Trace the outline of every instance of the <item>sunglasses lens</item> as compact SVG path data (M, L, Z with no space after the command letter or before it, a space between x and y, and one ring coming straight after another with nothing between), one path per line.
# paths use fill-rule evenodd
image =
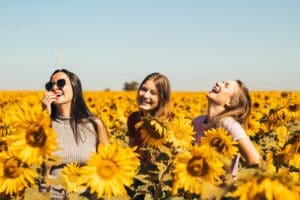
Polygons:
M57 87L61 89L62 88L65 86L66 82L64 79L61 79L57 81Z
M65 86L66 82L64 79L62 79L58 80L55 84L55 82L48 82L45 84L45 88L48 92L49 91L53 88L53 86L56 84L59 89L61 89Z
M47 82L45 85L45 89L48 91L50 91L52 89L53 85L53 83L51 82Z

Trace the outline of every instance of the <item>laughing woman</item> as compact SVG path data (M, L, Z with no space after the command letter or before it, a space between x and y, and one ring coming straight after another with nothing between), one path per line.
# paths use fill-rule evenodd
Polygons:
M136 126L136 124L140 122L143 118L148 116L153 117L159 118L163 120L171 120L172 116L169 105L171 97L171 90L169 81L167 77L162 74L158 73L152 73L145 77L145 78L140 85L137 91L137 102L139 110L130 114L127 121L129 140L129 146L137 146L138 148L142 147L144 142L141 136L141 134Z
M54 71L50 78L50 81L45 85L46 91L42 102L44 107L50 115L52 120L52 125L57 135L58 146L63 150L55 152L55 155L64 158L61 164L57 166L52 166L50 170L50 175L54 176L58 176L61 170L66 164L71 163L85 164L92 152L96 152L98 144L108 145L109 141L108 133L104 124L102 121L91 113L86 104L83 97L82 89L80 80L77 75L65 69L59 69ZM58 186L51 186L51 199L65 199L67 198L65 190Z
M231 174L234 178L237 174L240 154L244 157L246 159L248 166L256 166L260 164L260 156L259 154L250 140L242 126L245 125L250 114L251 110L251 101L250 96L248 90L244 84L239 80L229 80L224 82L217 82L210 92L209 90L207 95L208 105L208 111L207 115L198 116L193 120L192 124L196 133L195 138L196 143L200 145L201 138L206 130L213 128L222 127L226 129L228 133L232 135L233 140L236 141L239 148L240 153L233 161L231 170Z

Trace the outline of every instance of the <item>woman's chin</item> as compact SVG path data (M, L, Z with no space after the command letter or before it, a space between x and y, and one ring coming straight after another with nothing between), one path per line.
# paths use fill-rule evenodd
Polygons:
M151 105L140 105L139 108L140 110L148 112L154 109Z

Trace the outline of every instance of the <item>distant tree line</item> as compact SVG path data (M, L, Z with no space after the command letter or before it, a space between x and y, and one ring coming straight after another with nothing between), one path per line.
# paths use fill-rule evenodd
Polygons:
M137 89L139 85L139 83L135 81L130 81L132 82L126 82L125 81L123 90L126 91L133 91L137 90Z

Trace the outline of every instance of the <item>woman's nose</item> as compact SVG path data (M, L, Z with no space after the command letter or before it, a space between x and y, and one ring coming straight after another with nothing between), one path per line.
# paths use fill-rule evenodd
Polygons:
M149 98L150 96L150 91L148 89L144 94L143 96L146 98Z
M54 90L58 89L58 87L56 83L54 83L52 87L52 90Z

